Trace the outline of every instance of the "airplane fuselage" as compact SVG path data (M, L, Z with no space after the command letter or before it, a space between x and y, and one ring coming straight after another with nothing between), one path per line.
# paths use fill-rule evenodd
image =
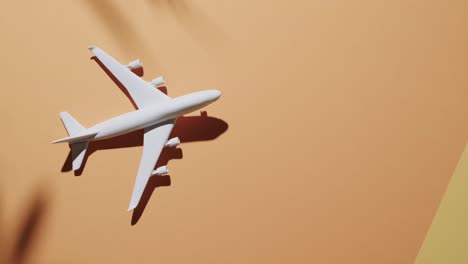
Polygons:
M216 90L206 90L204 91L196 92L174 98L164 102L160 102L152 107L147 107L123 114L97 124L87 129L79 134L97 133L95 137L91 140L101 140L117 136L148 127L170 120L197 110L215 101L220 97L221 93Z

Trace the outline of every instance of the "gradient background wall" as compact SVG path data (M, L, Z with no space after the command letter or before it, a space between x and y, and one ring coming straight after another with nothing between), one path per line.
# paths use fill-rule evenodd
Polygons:
M0 156L0 252L4 261L22 263L414 263L464 149L468 133L468 3L464 1L272 1L96 0L62 1L0 1L0 72L1 80L0 117L2 138ZM98 45L123 63L139 57L144 63L145 80L164 75L170 97L214 87L223 91L222 99L206 108L208 115L227 122L228 129L213 140L182 144L183 159L169 161L171 173L154 191L141 215L136 217L126 211L140 158L141 146L97 151L91 155L81 176L60 172L69 150L66 145L50 145L51 141L66 135L57 113L67 110L86 127L134 108L129 101L91 58L88 45ZM208 133L210 128L201 126L201 131Z

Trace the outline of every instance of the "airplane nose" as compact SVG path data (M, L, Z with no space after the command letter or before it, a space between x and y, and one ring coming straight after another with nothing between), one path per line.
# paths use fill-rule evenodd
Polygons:
M211 90L210 93L210 97L212 97L212 100L217 100L221 95L222 94L221 91L217 90Z
M214 91L214 96L215 96L217 100L221 95L222 94L221 91L217 90Z

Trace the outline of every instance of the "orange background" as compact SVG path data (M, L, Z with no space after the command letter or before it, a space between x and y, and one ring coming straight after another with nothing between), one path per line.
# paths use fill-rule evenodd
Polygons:
M1 74L0 121L2 125L0 160L0 240L3 259L22 263L413 263L465 145L468 129L468 48L468 3L464 1L251 1L101 0L45 1L4 1L0 2ZM170 175L160 182L138 218L126 211L141 155L141 146L97 151L91 155L81 176L60 172L69 149L64 145L50 145L51 140L66 136L58 115L59 111L68 111L86 127L132 109L132 105L93 60L86 46L98 45L124 64L138 57L143 61L146 81L164 74L169 95L176 96L198 90L216 88L224 91L220 100L205 109L209 116L223 120L229 128L216 139L182 144L183 159L169 161ZM212 127L201 122L196 128L200 135L213 133Z

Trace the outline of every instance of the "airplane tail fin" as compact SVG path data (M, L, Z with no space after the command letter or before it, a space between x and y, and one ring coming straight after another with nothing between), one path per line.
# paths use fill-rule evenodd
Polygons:
M78 135L86 129L83 126L67 112L61 112L60 115L62 122L70 137L54 141L53 143L64 142L69 141L72 154L72 166L75 171L80 169L84 159L85 155L89 142L88 138L92 138L95 134L95 133L87 135ZM70 141L80 140L81 139L86 141L82 141L74 143Z
M85 127L84 127L75 119L68 113L66 112L61 112L60 115L62 122L69 135L69 136L73 136L85 130Z

